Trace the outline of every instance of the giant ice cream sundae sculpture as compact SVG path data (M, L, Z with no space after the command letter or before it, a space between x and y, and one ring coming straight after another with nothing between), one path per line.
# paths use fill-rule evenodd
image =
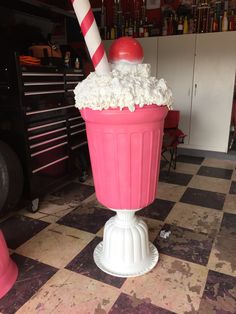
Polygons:
M158 260L158 252L154 245L148 241L148 229L144 221L136 216L135 212L152 203L155 198L160 161L164 119L172 100L172 95L164 80L158 80L150 75L150 66L146 64L141 64L143 57L142 47L135 39L123 37L114 42L110 50L111 71L105 55L104 49L98 39L92 41L86 37L92 27L90 8L87 1L76 0L73 4L88 46L97 41L97 47L88 49L101 58L99 63L95 63L100 60L90 52L96 71L92 73L76 87L75 92L76 105L80 110L82 116L85 121L96 195L99 202L112 210L116 211L116 215L105 223L103 242L99 243L94 252L94 259L97 266L105 272L117 276L125 277L141 275L151 270L156 264ZM81 5L86 6L86 10L81 10ZM89 21L84 22L89 15ZM96 31L93 35L98 36Z

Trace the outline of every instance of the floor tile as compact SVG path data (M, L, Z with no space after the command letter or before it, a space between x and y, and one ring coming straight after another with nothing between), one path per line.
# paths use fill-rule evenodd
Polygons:
M184 186L188 185L189 181L192 179L192 175L190 174L181 173L170 171L170 173L167 173L169 172L165 170L160 172L159 180L160 182L164 182Z
M235 161L219 159L209 158L205 158L205 159L202 164L203 166L207 166L219 168L230 169L235 169Z
M222 210L223 208L224 203L226 195L223 193L212 192L194 188L187 188L180 200L182 202L195 205Z
M37 313L49 313L56 314L58 313L65 314L69 313L74 314L104 314L108 312L118 297L120 293L119 289L115 288L81 275L65 269L62 269L57 272L39 291L34 298L33 298L22 307L16 314Z
M186 163L177 161L177 163L176 167L175 172L179 172L188 174L192 174L193 175L197 173L200 167L200 165L196 164Z
M172 210L165 221L167 223L175 225L181 227L208 234L214 236L218 231L220 227L221 221L223 216L223 212L213 209L182 203L180 202L175 204Z
M95 207L90 203L82 205L78 207L70 213L60 219L57 223L86 231L93 233L97 233L111 217L115 215L114 211L112 211L108 209Z
M161 230L172 231L169 237L165 239L160 237L160 235L154 240L154 244L160 252L160 253L176 257L184 260L203 265L206 265L210 254L213 242L213 239L202 233L198 233L188 229L172 225L165 224Z
M229 192L229 194L236 194L236 181L232 181L231 184Z
M199 175L205 176L218 178L225 179L231 179L233 171L232 169L217 168L215 167L201 166L198 172L196 173Z
M135 293L132 297L124 293L121 293L117 300L110 311L109 310L109 314L169 314L174 313L169 311L162 308L156 306L151 303L149 298L139 299L135 296Z
M4 314L13 314L26 302L34 295L45 282L57 272L56 268L49 266L26 257L21 256L14 253L11 257L15 261L17 265L19 270L19 274L16 282L12 289L0 300L0 311Z
M53 215L59 218L65 215L70 212L75 208L78 206L78 202L74 202L73 199L65 201L64 199L56 196L50 195L49 195L44 198L41 201L39 205L39 213L43 214L52 215Z
M50 265L59 268L66 266L93 238L93 235L84 231L79 230L64 226L54 224L39 233L17 249L17 253L21 254L28 257L32 258Z
M115 287L120 288L123 284L125 282L126 278L121 278L112 276L101 271L96 265L93 259L93 253L95 248L100 241L101 243L101 238L96 237L93 241L91 241L73 260L65 267L68 269L72 271L76 272L94 279L105 283Z
M236 215L229 213L224 213L220 229L219 233L227 237L235 237L236 240Z
M190 182L188 186L189 187L204 190L214 192L225 193L226 195L229 191L231 181L229 180L222 179L210 177L203 176L199 175L195 175Z
M65 203L71 201L79 203L95 192L94 187L89 185L82 184L74 182L71 182L71 183L65 186L53 193L51 194L54 196L59 197L63 199Z
M204 159L204 157L193 156L183 155L178 155L177 162L181 162L195 164L199 165L203 163Z
M12 249L15 249L38 233L49 225L48 223L38 220L27 217L26 217L18 215L11 217L5 221L1 223L0 224L0 229L2 229L4 235L7 243L8 247Z
M236 276L236 238L234 237L228 237L224 235L219 234L216 238L209 258L208 267L210 269L215 270L219 272L231 275Z
M155 201L150 205L139 211L138 210L138 215L163 221L164 221L173 207L175 203L175 202L159 199L155 199Z
M234 314L236 307L236 278L212 271L209 272L202 300L200 305L199 314L209 314L213 313L226 314Z
M199 306L207 275L207 269L203 266L180 260L176 258L164 255L160 255L160 260L155 268L150 272L144 276L132 278L128 278L122 287L122 291L129 295L134 296L139 299L145 299L154 304L160 307L176 313L183 313L197 310Z
M224 206L223 208L224 212L233 213L231 214L236 214L236 195L231 194L227 194L225 199Z
M145 218L147 217L141 217L142 221L143 219L147 225L148 229L149 237L149 241L153 242L156 237L157 237L161 230L163 225L163 222L155 219Z
M157 189L156 198L161 199L167 200L175 202L179 201L186 189L186 187L184 186L176 185L168 183L163 182L159 182L158 185Z

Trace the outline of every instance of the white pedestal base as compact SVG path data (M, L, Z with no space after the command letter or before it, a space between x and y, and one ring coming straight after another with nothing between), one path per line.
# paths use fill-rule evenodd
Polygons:
M114 276L123 277L132 277L142 275L150 271L156 264L159 258L158 252L156 248L148 239L148 229L146 223L141 219L135 216L135 212L132 210L117 210L117 215L109 219L105 225L103 242L98 244L94 251L94 261L99 268L105 272Z

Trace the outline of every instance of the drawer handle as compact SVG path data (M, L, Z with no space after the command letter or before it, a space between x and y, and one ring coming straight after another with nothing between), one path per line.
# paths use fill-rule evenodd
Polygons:
M74 107L74 105L69 105L71 106L65 106L56 108L41 110L37 111L27 112L26 113L27 116L32 115L43 113L54 111L59 110L61 110Z
M43 91L39 92L41 91L33 92L25 92L24 95L27 96L37 95L48 94L64 93L66 91L63 89L59 90L55 90L47 91Z
M30 145L30 149L43 145L56 141L63 138L67 137L67 135L61 135L63 136L56 137L52 139L47 140L42 142Z
M66 84L70 85L71 84L77 84L81 81L66 81Z
M71 147L72 150L74 150L82 146L87 144L87 141L85 141L81 143Z
M61 143L48 148L37 152L31 154L31 157L33 157L46 152L62 146L66 146L64 145L68 144L67 140L66 142Z
M73 125L70 126L71 129L81 126L85 125L85 122L81 123Z
M29 140L35 139L49 135L55 133L65 130L66 130L66 127L62 127L64 128L61 128L54 130L43 133L28 137Z
M66 74L66 76L70 77L79 76L83 77L84 76L83 73L73 73L69 74Z
M32 173L36 173L44 169L53 165L69 158L69 156L64 156L66 157L63 157L54 161L39 168L34 169L32 172Z
M34 72L24 72L23 71L22 76L28 76L26 77L31 76L61 76L59 77L63 76L63 73L48 73L40 72L42 73Z
M26 82L25 81L24 86L39 86L54 85L62 85L65 83L63 82Z
M74 132L71 133L71 136L84 132L86 132L86 129L84 129Z
M26 129L29 131L32 131L47 127L52 126L58 124L64 123L67 121L65 120L61 120L59 121L50 123L34 127Z
M70 118L67 120L72 121L79 119L82 119L82 117L80 116L76 117Z

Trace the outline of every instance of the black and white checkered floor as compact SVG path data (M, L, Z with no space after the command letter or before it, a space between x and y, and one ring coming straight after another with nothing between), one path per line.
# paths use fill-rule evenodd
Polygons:
M149 273L140 277L126 279L113 277L100 271L93 262L93 250L101 239L104 223L114 214L97 202L91 177L84 185L75 180L56 192L48 195L43 200L37 213L31 214L24 210L0 223L0 227L4 234L12 257L19 267L19 276L16 283L10 292L0 300L0 313L6 314L17 313L26 314L30 313L127 314L154 314L181 313L222 314L236 313L236 162L181 155L177 164L177 169L167 176L165 168L161 171L157 197L153 204L137 213L148 223L150 238L160 251L160 260L156 267ZM167 239L160 237L160 230L172 231Z

